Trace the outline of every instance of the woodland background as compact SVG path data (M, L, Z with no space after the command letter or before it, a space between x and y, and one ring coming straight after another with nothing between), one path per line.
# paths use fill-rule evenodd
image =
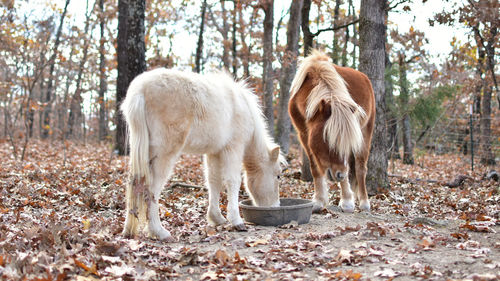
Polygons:
M500 197L496 164L500 155L500 97L498 93L499 2L494 0L394 0L280 1L266 0L176 1L80 0L81 10L69 11L68 6L77 0L45 1L2 0L0 7L0 148L2 162L0 172L0 276L12 279L42 277L46 280L68 277L103 278L172 278L215 279L252 277L341 279L386 278L401 276L495 279L498 271L498 226ZM180 244L160 245L150 240L135 242L119 237L123 214L123 188L126 181L126 152L124 122L116 110L132 78L149 68L164 67L200 72L225 69L237 79L246 79L261 99L269 127L291 163L282 181L282 196L310 198L312 193L306 158L301 152L287 113L288 91L298 63L312 47L324 50L336 64L356 68L366 73L372 81L377 99L377 120L369 167L368 183L376 216L347 216L334 210L312 217L318 221L336 219L334 228L298 226L276 230L253 228L246 235L225 229L210 229L204 220L206 190L170 190L165 194L161 211ZM431 26L447 25L464 31L464 35L450 41L451 52L437 58L429 53L434 47L417 25L402 31L390 16L405 13L410 21L413 6L418 3L437 11L428 20ZM187 156L180 160L172 181L203 185L199 158ZM441 260L446 253L469 260L449 269ZM191 54L179 56L172 48L174 40L182 40ZM360 239L369 243L348 248L328 248L331 241L352 245ZM386 244L371 243L366 237L376 237ZM332 205L338 202L338 190L331 194ZM305 256L295 256L286 251L298 251L298 246ZM424 262L411 254L430 255ZM257 260L260 256L268 263L263 267ZM367 268L361 274L359 264Z
M444 11L436 11L434 18L428 18L431 25L448 25L463 28L467 34L450 42L453 51L439 60L429 54L432 44L418 28L413 26L408 30L399 30L397 23L391 22L390 13L410 13L413 1L395 0L384 3L383 15L385 49L373 56L365 63L362 58L365 39L360 37L360 3L355 1L294 1L282 11L274 11L274 1L118 1L103 0L79 2L84 10L69 14L67 8L71 0L29 5L29 2L4 0L1 9L1 101L1 137L11 142L14 156L23 159L26 147L33 138L56 140L114 141L120 154L124 154L123 123L116 109L133 77L144 70L159 67L190 69L197 72L225 69L238 79L246 79L262 99L269 126L287 154L292 131L287 113L288 90L299 59L312 47L325 50L336 64L362 69L378 56L385 56L377 60L384 64L384 85L373 82L378 102L377 133L381 131L384 137L375 139L374 149L390 151L389 157L403 157L405 163L413 163L415 158L430 148L440 153L450 152L466 154L471 153L470 122L472 118L474 150L481 163L494 164L499 152L498 83L495 74L498 51L498 3L494 1L438 1ZM197 43L186 39L186 48L192 49L192 57L180 58L171 50L176 34L186 32L198 35ZM436 1L421 1L431 9ZM367 38L376 37L368 33Z

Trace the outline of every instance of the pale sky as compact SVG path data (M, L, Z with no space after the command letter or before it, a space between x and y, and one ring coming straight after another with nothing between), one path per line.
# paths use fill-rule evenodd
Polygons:
M423 31L429 40L429 44L426 48L436 61L445 56L451 51L450 41L455 36L464 41L466 40L466 34L467 30L463 28L454 28L437 24L432 28L427 21L435 14L442 11L444 7L450 7L454 3L464 1L462 0L453 0L447 3L442 0L429 0L424 4L419 0L415 0L409 5L412 11L406 12L391 12L389 15L389 29L397 29L402 33L407 32L411 26L418 30ZM183 30L181 26L177 31L174 43L173 50L178 57L183 58L181 63L188 63L191 56L195 51L197 39L197 34ZM85 7L86 1L80 0L74 0L70 2L69 11L75 18L77 23L81 21L83 26ZM281 16L290 6L291 0L275 0L275 22L277 22ZM193 5L192 9L187 13L197 15L200 11L201 0L199 5ZM57 5L62 8L65 2L64 0L52 0L48 1ZM360 0L354 0L355 5L359 13ZM48 0L35 0L29 2L42 3L46 3ZM331 33L324 33L324 36L331 36ZM92 4L95 0L88 1ZM402 10L402 5L397 10ZM285 32L283 27L281 33Z

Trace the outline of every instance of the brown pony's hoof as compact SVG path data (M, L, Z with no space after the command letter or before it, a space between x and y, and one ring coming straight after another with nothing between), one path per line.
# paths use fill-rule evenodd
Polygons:
M340 200L339 205L339 206L345 214L346 213L354 213L354 202L352 201L347 201L349 200L343 201L345 200Z
M243 224L233 225L233 229L237 231L247 231L247 229L244 223Z
M369 201L367 200L365 201L361 201L359 206L360 210L364 212L368 212L369 213L371 208L370 205Z

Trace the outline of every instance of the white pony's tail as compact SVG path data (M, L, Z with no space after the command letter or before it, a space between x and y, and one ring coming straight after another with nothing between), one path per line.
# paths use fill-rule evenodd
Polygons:
M128 126L130 154L130 178L127 187L127 217L124 229L123 231L124 235L131 236L137 234L137 229L141 221L145 221L148 201L151 200L150 196L149 187L152 177L149 165L149 135L146 118L144 94L133 92L133 87L130 87L126 98L120 108L127 122Z

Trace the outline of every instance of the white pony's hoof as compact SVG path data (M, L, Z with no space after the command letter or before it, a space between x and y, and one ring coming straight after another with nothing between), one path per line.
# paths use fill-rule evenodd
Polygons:
M228 215L228 220L229 220L231 225L232 225L234 229L239 230L246 230L246 228L244 222L240 216L236 216L232 217Z
M155 238L162 241L169 242L173 242L174 240L169 231L162 228L162 229L157 230L153 231L150 231L149 234L151 238Z
M169 243L176 242L176 239L170 235L162 238L158 238L159 241L160 239L160 241Z
M312 213L319 213L324 207L325 206L321 203L317 201L313 201L313 204Z
M343 212L349 213L353 213L354 211L354 202L351 200L346 201L342 200L340 200L339 205Z
M214 215L208 215L207 218L209 224L213 226L216 226L225 224L228 221L221 215L218 216Z
M243 224L233 225L233 228L238 231L247 231L247 229L244 223L241 223Z
M360 201L360 206L358 207L362 210L360 211L370 212L370 204L369 200L364 200L366 201Z

